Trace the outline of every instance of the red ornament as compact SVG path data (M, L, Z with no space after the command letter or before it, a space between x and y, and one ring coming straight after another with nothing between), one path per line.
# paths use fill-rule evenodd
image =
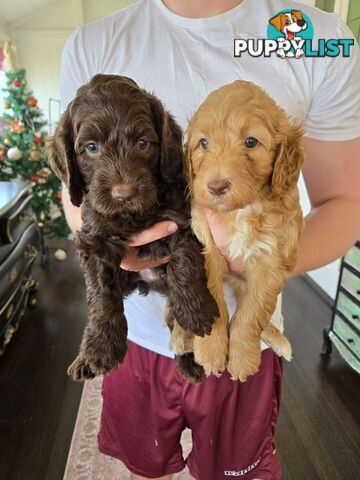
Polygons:
M36 143L39 147L40 146L42 145L42 143L41 138L37 136L36 135L34 139Z
M5 158L6 156L6 150L4 147L1 152L1 158Z
M35 183L37 183L40 178L38 175L32 175L31 177L30 175L30 180Z
M30 97L27 101L28 105L34 107L36 106L38 102L36 98L32 97Z
M17 80L13 81L11 85L14 87L18 87L21 86L21 82Z
M59 201L63 200L62 199L62 193L60 192L59 191L56 195L56 199Z

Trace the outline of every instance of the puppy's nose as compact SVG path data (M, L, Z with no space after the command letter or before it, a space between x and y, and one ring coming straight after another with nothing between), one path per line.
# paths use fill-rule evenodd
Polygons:
M297 20L297 25L301 27L303 27L305 24L305 20L301 19Z
M220 179L218 180L214 180L210 181L207 185L209 192L213 195L219 196L224 194L228 191L230 187L230 183L228 180L224 179Z
M119 183L121 184L116 184L112 186L111 194L114 199L122 201L123 200L129 200L134 197L137 193L137 189L133 186L125 183Z

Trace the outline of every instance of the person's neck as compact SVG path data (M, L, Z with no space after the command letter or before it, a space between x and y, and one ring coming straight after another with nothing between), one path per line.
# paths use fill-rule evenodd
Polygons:
M162 0L165 6L171 10L174 13L181 16L191 18L206 18L224 13L239 5L243 0L169 0Z

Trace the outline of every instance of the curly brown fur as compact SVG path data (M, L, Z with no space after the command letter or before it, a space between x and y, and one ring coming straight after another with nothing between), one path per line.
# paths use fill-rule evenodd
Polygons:
M192 332L184 330L176 321L171 311L169 310L166 315L167 319L167 323L172 333L170 344L170 348L176 352L175 358L177 370L188 380L192 383L201 383L206 377L204 368L195 361L193 350L193 341L194 335ZM168 309L169 305L167 305Z
M69 369L69 374L78 381L105 373L122 362L127 348L127 327L122 299L136 288L146 295L150 288L168 296L171 314L183 328L201 336L210 333L213 320L218 314L218 308L206 285L206 275L200 246L190 229L190 209L186 200L181 130L156 97L141 89L130 78L114 75L96 75L89 83L81 87L63 115L47 148L50 163L56 174L68 187L72 203L81 207L83 225L76 238L77 253L86 281L89 321L82 340L79 355ZM126 246L132 235L149 227L155 223L169 218L177 223L179 229L175 234L139 248L139 255L154 257L170 255L169 264L157 268L158 279L150 284L143 282L138 273L122 270L119 265L126 252ZM199 376L197 369L193 374L197 380Z

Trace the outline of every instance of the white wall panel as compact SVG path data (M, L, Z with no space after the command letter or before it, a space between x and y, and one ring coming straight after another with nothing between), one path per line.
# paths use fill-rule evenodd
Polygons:
M67 31L52 37L49 35L40 36L37 38L33 35L28 38L25 32L21 32L16 40L18 51L20 65L26 69L29 88L34 91L34 95L39 101L39 107L43 110L46 120L49 121L49 114L48 110L49 98L54 98L59 99L59 77L61 54L65 42L72 31Z
M34 92L39 101L39 105L43 110L46 118L49 122L49 113L48 108L49 98L59 99L59 81L61 54L64 45L67 39L79 24L95 20L129 4L131 0L66 0L53 3L33 12L27 12L27 16L12 26L11 33L12 41L16 44L19 63L27 72L27 78L29 86Z

